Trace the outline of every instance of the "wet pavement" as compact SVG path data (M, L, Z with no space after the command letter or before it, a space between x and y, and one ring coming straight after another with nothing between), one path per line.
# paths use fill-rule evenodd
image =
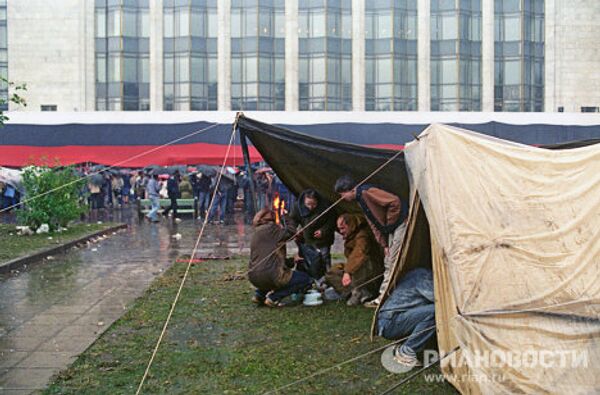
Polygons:
M177 225L166 219L157 225L139 220L133 210L115 210L92 220L127 222L129 227L97 243L57 256L53 260L34 265L19 273L0 276L0 394L25 394L45 387L52 375L67 367L76 357L93 343L95 339L125 312L133 300L143 293L155 277L165 270L180 256L191 254L201 223L187 218ZM196 256L224 256L248 254L249 238L248 227L240 219L233 225L209 225ZM182 236L179 240L171 237L178 233Z

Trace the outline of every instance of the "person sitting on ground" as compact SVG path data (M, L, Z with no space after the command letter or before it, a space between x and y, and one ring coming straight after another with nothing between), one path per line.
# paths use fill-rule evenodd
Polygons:
M323 275L331 268L331 247L334 243L335 229L335 218L332 211L323 214L327 209L330 204L313 189L307 189L301 193L299 198L292 208L290 218L293 222L294 229L299 225L305 228L297 240L299 252L299 257L303 258L303 267L307 273L316 280L322 280Z
M433 279L431 270L419 268L408 272L396 286L389 297L384 303L378 313L377 320L377 329L378 335L389 340L398 340L408 336L406 341L394 347L394 360L398 363L407 367L413 367L420 364L415 354L424 349L427 342L435 333L435 317Z
M354 306L372 299L378 295L377 291L380 283L383 270L383 255L380 247L375 240L372 233L368 227L366 221L362 215L344 214L337 219L337 227L344 240L344 255L347 263L335 265L326 275L326 283L332 286L342 299L348 298L347 305Z
M385 269L378 297L364 306L371 307L377 307L389 283L392 267L398 258L406 229L406 220L408 211L407 206L403 204L399 197L391 193L368 184L364 184L357 187L357 183L350 176L346 175L341 177L336 181L334 189L346 202L357 201L365 215L377 241L383 248L385 257L384 261Z
M293 293L303 292L310 288L312 283L310 276L304 272L293 270L286 265L286 241L295 233L288 220L285 228L275 223L275 213L271 210L266 208L259 211L253 219L253 225L254 231L251 238L249 270L248 275L250 281L256 288L253 303L264 304L270 307L276 307L283 306L282 299Z

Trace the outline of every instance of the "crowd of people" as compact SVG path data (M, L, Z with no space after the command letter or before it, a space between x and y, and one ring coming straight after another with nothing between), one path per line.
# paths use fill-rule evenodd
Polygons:
M254 216L248 277L255 288L254 303L271 307L285 307L284 298L295 293L303 293L312 288L319 290L326 300L344 300L351 306L362 304L366 307L376 308L381 304L391 279L393 266L397 260L407 226L408 204L396 195L374 185L364 184L360 185L351 177L347 175L338 179L333 188L345 202L356 202L362 213L343 213L336 215L333 210L329 210L330 203L311 188L302 192L288 215L284 215L278 223L276 212L269 208L262 209ZM416 355L434 334L433 283L431 270L417 269L408 273L387 297L379 312L377 334L393 341L408 336L408 340L394 349L394 359L402 365L415 366L418 362ZM345 261L332 263L331 252L336 230L343 237ZM286 244L293 237L298 247L298 253L293 257L287 257Z
M162 215L176 218L178 214L177 199L197 199L199 220L204 220L207 216L209 222L221 224L232 221L235 203L242 200L246 221L250 223L255 212L252 203L249 173L243 168L235 167L224 168L221 177L217 177L220 170L204 166L208 170L203 173L199 171L181 172L177 169L170 174L163 174L160 170L115 172L105 172L89 177L83 193L91 210L97 210L122 207L139 199L149 199L153 207L147 216L150 221L159 222L160 199L170 199L170 205L162 211ZM288 201L293 201L293 196L271 169L263 167L253 175L258 207L270 207L275 196L280 196ZM95 173L90 169L79 169L85 175ZM213 206L209 207L213 194L214 198Z

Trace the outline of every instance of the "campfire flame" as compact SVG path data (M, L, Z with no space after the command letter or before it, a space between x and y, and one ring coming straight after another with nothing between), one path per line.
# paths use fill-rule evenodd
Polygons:
M273 206L275 213L275 220L277 224L280 224L283 219L283 216L287 213L285 209L285 200L281 199L279 195L275 195L273 202Z
M279 196L277 195L276 195L273 201L273 206L275 213L275 222L278 224L280 224L281 208L281 200Z

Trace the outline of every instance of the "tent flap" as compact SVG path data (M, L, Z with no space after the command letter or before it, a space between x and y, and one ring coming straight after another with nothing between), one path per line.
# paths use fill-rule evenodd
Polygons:
M431 232L439 347L442 355L459 346L461 351L442 363L442 369L448 379L463 393L591 393L600 390L597 368L600 360L600 144L565 150L549 150L517 144L442 125L433 125L422 133L419 140L408 144L405 152L409 171L426 213Z
M251 141L254 146L285 184L289 188L296 194L307 188L313 188L332 202L338 199L333 189L336 179L345 174L353 176L357 182L362 180L374 172L387 160L396 155L397 151L372 148L317 138L280 127L259 122L240 115L238 127ZM403 153L396 158L370 178L368 183L376 184L407 199L409 188ZM341 204L343 210L356 210L355 205Z

